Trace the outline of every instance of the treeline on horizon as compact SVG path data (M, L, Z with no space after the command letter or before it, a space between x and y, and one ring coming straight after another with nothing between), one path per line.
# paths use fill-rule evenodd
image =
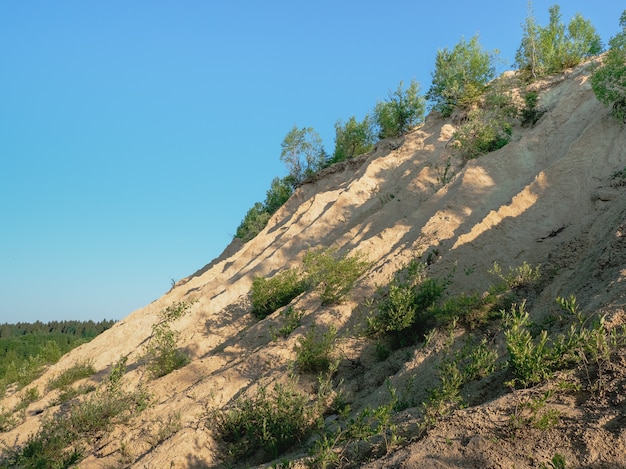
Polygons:
M4 394L8 386L17 383L18 389L25 386L42 373L46 365L54 364L66 353L80 345L90 341L98 335L115 325L115 320L89 321L66 320L60 321L42 322L38 321L31 323L20 322L13 324L5 323L0 325L0 397Z
M513 64L524 87L522 91L523 103L517 103L496 75L496 64L500 61L497 51L485 51L479 43L477 35L469 40L461 39L452 49L446 48L437 51L431 86L425 94L420 94L420 84L414 80L407 86L401 81L397 89L389 92L388 100L380 102L360 121L354 115L346 121L338 120L335 124L335 148L332 154L326 153L319 135L313 128L293 126L281 144L280 160L286 165L288 176L274 178L263 202L257 202L248 211L236 231L235 237L245 242L254 238L266 225L272 215L286 202L297 187L327 167L372 151L377 141L404 135L423 122L427 107L443 117L450 117L454 111L462 113L465 123L458 128L452 139L454 151L464 162L503 147L510 141L514 123L532 127L547 110L538 106L538 94L529 85L544 77L565 71L606 50L592 23L578 13L566 25L561 19L560 7L556 4L550 7L548 25L538 25L529 0L528 14L522 28L522 37ZM592 89L599 101L610 108L612 116L626 123L626 9L618 20L622 30L608 41L608 52L601 66L595 69L591 78Z

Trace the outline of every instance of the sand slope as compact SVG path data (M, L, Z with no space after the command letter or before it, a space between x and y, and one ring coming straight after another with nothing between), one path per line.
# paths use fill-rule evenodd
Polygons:
M0 434L0 440L10 446L22 443L37 428L42 417L57 412L44 388L49 378L81 359L92 358L100 380L119 357L128 355L127 386L132 387L142 379L141 353L159 311L176 300L195 300L191 313L175 324L181 335L180 346L193 356L190 365L146 385L155 403L126 426L95 442L94 451L78 467L212 467L220 464L219 445L205 424L207 407L226 405L235 397L286 377L297 338L313 324L335 324L346 338L341 346L345 357L339 371L356 406L385 402L384 378L389 377L400 385L413 373L424 385L433 380L433 370L427 367L429 350L417 351L396 366L378 364L363 351L367 343L348 334L362 319L355 307L371 297L377 285L386 284L398 268L415 257L430 258L429 273L434 276L451 275L450 293L484 291L494 279L488 272L495 261L504 266L518 266L525 261L554 273L533 302L533 315L538 318L554 310L554 297L575 294L587 311L602 311L619 324L626 304L626 188L615 184L612 175L626 166L626 128L612 119L590 90L588 66L583 66L534 85L540 92L540 105L549 110L533 128L514 127L513 141L500 150L462 165L450 145L454 123L431 115L422 126L402 138L380 142L373 152L330 168L300 188L272 218L263 232L245 245L234 242L223 255L178 284L162 298L133 313L100 336L65 356L35 383L43 397L28 408L26 422L9 432ZM394 453L371 463L371 467L536 467L559 450L574 467L626 467L626 406L625 371L617 369L611 376L610 398L593 397L581 404L572 399L561 404L570 430L530 431L511 440L501 432L517 396L506 394L453 413L423 438L396 449ZM307 248L327 246L364 253L374 265L355 290L351 302L324 308L314 296L307 293L296 300L296 307L305 310L302 327L284 341L271 341L270 326L278 322L277 314L258 322L250 313L248 294L254 276L271 274L299 262ZM181 414L181 430L155 446L153 436L169 415ZM358 387L346 364L357 359L363 368ZM420 409L407 409L397 418L409 425L416 420ZM21 393L9 394L0 405L10 408L20 401ZM446 184L441 181L447 161L451 161ZM293 458L306 456L305 450L295 450ZM302 387L312 386L309 378L302 377Z

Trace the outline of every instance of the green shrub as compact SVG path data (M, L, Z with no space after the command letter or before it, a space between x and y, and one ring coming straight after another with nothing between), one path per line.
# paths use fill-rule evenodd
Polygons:
M437 279L425 278L423 274L423 265L414 263L408 268L398 271L388 287L386 294L376 303L374 316L368 317L367 334L373 336L385 336L391 338L391 345L396 348L413 344L434 320L431 309L441 297L446 287L446 283Z
M357 281L369 268L371 264L359 254L349 256L348 254L340 255L334 248L321 248L307 251L303 258L303 262L308 284L318 292L324 305L340 303L346 299Z
M525 107L520 110L520 120L523 127L530 127L534 126L537 122L543 115L547 111L537 107L538 97L538 93L534 91L530 91L524 95Z
M230 454L237 459L260 452L265 460L275 458L303 438L311 428L314 422L312 410L307 404L307 397L295 390L293 384L283 385L277 383L270 392L264 387L260 387L255 396L248 398L241 398L229 409L223 410L217 409L212 412L208 420L216 429L223 439L230 444Z
M306 283L300 270L295 268L291 268L279 272L272 277L268 278L264 277L255 277L252 284L251 293L252 312L258 319L262 319L271 314L278 309L288 304L299 295L306 290Z
M600 102L611 108L611 113L616 119L626 123L626 9L620 17L620 25L623 31L613 37L609 42L610 47L602 65L594 71L591 77L591 83L594 93Z
M515 376L512 384L518 383L525 387L541 382L551 377L554 371L580 364L587 366L591 364L596 365L601 376L603 366L610 360L612 351L624 342L624 330L607 330L602 317L590 324L579 311L575 297L571 296L569 299L557 298L558 303L572 320L569 330L565 333L550 337L547 330L541 330L536 338L532 336L530 330L531 322L523 302L517 309L513 307L509 313L504 313L505 337L509 358L509 366Z
M478 37L474 36L469 42L462 39L451 51L445 48L437 52L432 84L425 97L433 102L433 109L441 113L445 117L450 116L455 107L466 109L477 102L482 95L487 85L495 77L494 54L483 51L478 41Z
M184 366L189 362L189 357L183 352L177 348L177 342L179 337L179 333L171 328L172 323L189 312L191 304L183 301L170 305L159 313L159 321L152 326L152 333L145 348L144 358L148 372L151 378L156 379Z
M512 126L508 118L496 110L482 109L474 109L468 113L468 120L457 129L453 136L456 147L461 155L465 159L472 159L497 150L505 146L511 140L512 132Z
M335 350L335 342L337 334L337 329L333 326L328 326L322 333L318 333L315 327L312 327L310 331L304 336L299 338L297 343L294 348L296 355L296 364L300 371L305 372L321 372L330 370L336 361Z
M403 88L403 82L401 82L395 91L389 93L389 97L387 101L377 103L374 110L374 121L378 129L378 137L382 139L401 136L413 127L421 123L424 117L425 109L425 100L423 96L419 95L420 89L419 83L413 80L405 91Z

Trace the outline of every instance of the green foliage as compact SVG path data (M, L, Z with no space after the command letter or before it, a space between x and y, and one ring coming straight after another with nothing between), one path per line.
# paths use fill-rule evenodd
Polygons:
M86 444L96 439L111 429L113 425L124 422L140 411L146 408L148 399L144 391L127 392L122 390L120 381L126 369L126 358L122 358L112 369L111 373L96 393L81 402L74 404L67 412L60 412L50 417L45 417L37 433L30 435L25 444L19 447L6 449L0 467L66 468L74 466L82 459Z
M441 113L445 117L449 116L456 107L466 109L479 100L487 85L495 77L495 53L493 54L483 51L478 41L478 37L474 36L468 43L464 38L451 50L445 48L437 52L432 84L425 97L433 102L433 109Z
M252 239L265 228L271 216L271 214L267 211L262 203L257 202L248 211L236 231L235 237L240 239L246 242Z
M345 124L340 120L335 123L335 149L332 157L329 163L335 163L361 155L371 150L374 144L374 138L373 125L369 115L365 117L362 122L358 122L353 115Z
M564 457L560 454L559 453L555 453L552 459L547 464L547 465L542 463L539 468L540 469L566 469L566 461Z
M265 460L275 458L303 438L308 433L314 422L312 410L307 404L307 397L295 390L293 384L276 384L270 392L264 387L260 387L255 395L249 398L239 398L230 409L225 410L217 409L212 411L209 419L223 439L230 444L230 454L237 459L260 452Z
M538 93L534 91L530 91L524 95L525 107L520 110L520 120L523 127L533 127L546 111L545 109L539 108L537 107L538 97Z
M512 132L512 126L508 119L496 111L492 110L478 109L474 109L468 113L468 120L457 129L453 136L456 147L464 159L469 160L497 150L505 146L511 140Z
M281 144L282 149L280 159L286 166L291 180L296 185L300 184L308 177L314 174L326 165L326 155L319 134L310 127L299 128L295 125L286 136Z
M437 279L426 278L423 273L423 265L414 263L408 267L397 272L395 277L389 285L386 294L376 303L374 315L368 318L367 335L390 337L393 347L397 348L413 344L426 330L429 323L433 318L430 310L441 297L446 287L446 283Z
M293 192L292 183L290 177L284 178L273 178L270 189L266 192L266 198L263 203L259 202L255 203L253 207L249 209L236 231L235 237L240 239L246 242L252 239L261 231L265 228L270 218L289 198Z
M549 390L537 397L532 397L524 399L516 407L515 412L510 419L510 425L515 430L531 427L542 430L547 430L555 427L560 422L560 412L554 408L546 409L547 402L553 395L553 390Z
M304 311L298 310L290 306L281 311L280 315L283 323L281 327L277 329L270 325L270 333L273 340L277 340L279 338L285 338L291 334L296 328L300 326Z
M61 374L54 378L49 380L47 386L48 390L61 389L66 388L78 380L92 376L96 371L93 365L93 360L82 360L77 362L71 367L62 372Z
M533 266L525 261L517 268L509 267L508 272L504 273L498 263L494 262L493 267L489 272L489 273L498 277L502 280L507 288L512 290L527 287L531 287L537 284L541 278L540 265Z
M558 303L573 321L566 333L550 337L547 330L541 330L536 338L530 332L531 321L523 303L517 308L513 307L509 313L504 312L505 337L509 358L509 366L516 377L511 384L519 384L524 387L539 383L551 377L554 371L573 365L582 364L586 366L593 363L597 368L600 375L605 363L609 362L612 351L624 341L624 331L619 332L614 329L610 331L605 328L604 319L600 318L589 325L578 309L575 297L571 295L570 299L557 298ZM595 386L602 386L599 381Z
M609 50L602 65L594 71L591 77L591 85L594 93L600 102L611 108L611 113L614 117L622 122L626 123L626 9L620 17L620 25L623 30L609 41Z
M335 343L337 332L335 326L328 326L321 334L317 332L316 327L312 327L307 334L299 338L297 343L294 348L296 355L296 364L299 370L303 372L322 372L330 370L336 362Z
M421 424L422 430L430 429L442 416L446 415L454 408L464 403L461 393L462 387L469 382L484 378L496 371L498 355L496 351L488 346L486 338L477 343L471 336L461 349L454 352L447 352L442 361L438 373L440 381L439 386L432 391L428 400L423 403L423 420Z
M145 348L144 358L148 372L151 378L156 379L184 366L189 362L189 357L183 352L177 348L177 343L179 336L179 332L172 329L172 323L188 313L191 307L190 303L182 301L170 305L159 313L159 321L152 326L152 333Z
M46 323L37 322L33 323L0 324L0 397L9 385L16 383L19 389L27 385L40 375L45 366L56 362L64 354L81 344L87 342L97 335L113 325L115 321L103 321L96 323L92 321L55 321Z
M355 415L351 416L351 410L349 406L344 407L339 413L338 418L323 428L319 436L315 441L310 451L311 458L308 462L308 467L320 468L333 467L346 463L353 465L358 462L364 460L366 454L372 450L375 445L373 441L376 437L382 444L382 450L385 454L394 446L401 442L401 438L398 434L398 427L392 420L394 409L396 405L395 389L389 387L392 398L390 402L374 408L367 406Z
M424 117L425 109L425 100L423 96L419 95L420 89L420 84L413 79L407 89L403 89L403 82L401 82L396 90L390 93L387 101L377 103L374 110L374 121L378 129L378 138L382 139L401 136L413 127L421 123Z
M270 278L262 277L255 277L252 284L251 293L252 313L261 320L281 307L288 304L299 295L306 290L306 283L300 270L295 268L291 268L279 272Z
M562 23L559 5L553 5L549 10L549 24L544 27L538 26L530 10L524 27L522 40L516 55L516 64L526 79L533 80L546 75L560 72L566 69L577 65L585 58L599 53L602 49L600 37L591 23L578 14L571 20L567 27Z
M320 248L307 251L303 258L303 262L308 284L318 292L324 305L340 303L346 299L357 281L369 268L371 264L359 254L349 255L348 253L341 255L335 248Z

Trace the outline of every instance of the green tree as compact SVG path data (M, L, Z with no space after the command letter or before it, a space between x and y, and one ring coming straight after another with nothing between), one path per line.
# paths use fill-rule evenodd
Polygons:
M267 224L271 215L267 211L261 202L257 202L248 211L236 231L235 237L240 239L246 242L254 238Z
M339 119L335 124L335 151L329 163L336 163L365 153L371 150L374 144L374 134L371 119L367 115L360 123L356 119L353 115L345 124Z
M433 109L439 112L444 116L449 116L456 107L468 108L478 100L489 82L495 77L496 69L494 64L496 53L491 54L483 50L478 41L478 37L474 36L469 42L463 39L451 50L445 48L437 52L432 84L425 97L434 102Z
M616 118L626 123L626 11L625 9L620 18L620 24L622 31L612 38L609 42L609 50L601 67L595 70L591 78L591 85L594 92L599 101L605 105L610 106L612 115Z
M378 137L381 139L400 136L418 124L423 120L425 111L425 98L419 94L420 86L417 81L412 80L407 90L403 89L403 82L401 82L396 90L389 93L389 97L387 101L379 102L374 109L374 119L375 123L378 128Z
M310 127L299 128L295 125L285 137L281 145L282 149L280 159L285 163L291 179L296 186L304 180L324 167L326 163L326 154L323 147L321 137Z
M293 189L286 178L279 178L277 177L272 180L270 189L267 191L264 206L265 210L271 215L275 213L289 198L293 194Z
M585 58L597 54L603 49L600 38L592 24L577 13L566 28L561 19L560 7L556 4L549 8L549 21L547 26L543 27L537 25L529 3L529 11L524 28L524 32L520 46L516 54L516 64L526 79L533 80L546 75L560 72L566 69L577 65Z

